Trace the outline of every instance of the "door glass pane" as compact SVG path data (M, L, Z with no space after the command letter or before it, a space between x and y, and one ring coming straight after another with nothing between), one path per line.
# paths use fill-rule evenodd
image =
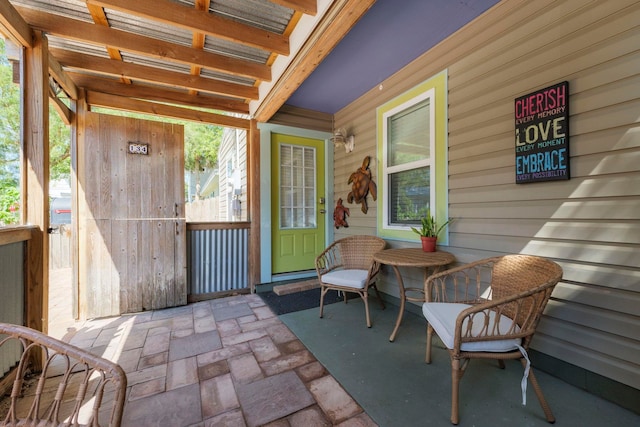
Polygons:
M314 206L315 194L315 189L313 188L305 188L305 206Z
M293 179L292 185L297 188L301 187L304 185L304 181L303 168L294 166L292 169L292 173Z
M291 213L290 209L284 208L281 211L280 222L281 220L281 228L290 228L292 225L291 217Z
M280 168L280 228L316 228L316 212L315 195L316 157L315 148L309 147L280 144L280 157L281 161Z
M304 206L304 204L301 200L301 198L302 194L298 191L293 191L292 194L292 207Z

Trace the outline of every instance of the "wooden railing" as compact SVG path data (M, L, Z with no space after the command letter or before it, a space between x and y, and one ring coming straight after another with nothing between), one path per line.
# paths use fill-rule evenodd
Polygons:
M26 306L28 298L25 292L26 274L25 268L28 249L27 245L32 236L33 227L17 227L0 229L0 296L0 322L22 325L26 324ZM21 351L18 346L13 345L0 349L0 379L19 359Z
M25 321L26 303L25 287L26 275L25 269L27 253L27 242L31 239L33 228L30 227L0 228L0 296L0 322L5 322L23 325Z

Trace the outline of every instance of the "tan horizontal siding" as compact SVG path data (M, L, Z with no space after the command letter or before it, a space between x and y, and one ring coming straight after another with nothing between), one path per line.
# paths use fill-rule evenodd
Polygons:
M560 360L565 361L580 360L582 368L595 372L601 372L603 365L607 367L606 374L609 379L633 386L634 381L640 373L637 367L637 361L627 361L621 358L611 356L615 350L619 354L621 346L616 344L624 345L625 341L607 339L612 335L591 334L591 331L584 328L577 328L574 332L574 336L579 332L581 336L590 338L606 346L606 351L595 350L591 347L584 347L577 345L560 334L560 338L542 333L537 334L532 344L536 349ZM560 333L561 329L555 324L551 331L557 329ZM638 348L631 350L637 352Z
M376 108L445 69L448 73L448 133L449 215L457 219L450 229L450 246L440 248L455 253L458 263L506 253L528 253L552 258L562 265L564 274L544 317L533 348L561 360L631 386L640 389L640 327L640 113L640 2L633 0L607 1L543 1L505 0L432 49L336 114L336 126L353 130L356 137L356 151L347 154L339 147L335 152L335 196L345 198L350 188L345 182L366 155L377 156ZM515 185L514 99L530 92L566 80L570 86L570 180ZM336 233L377 233L373 201L366 216L351 204L353 228ZM396 280L387 268L380 283L384 292L397 296ZM422 272L418 269L404 269L405 285L420 287ZM390 241L391 246L418 246L417 240L408 242ZM377 172L372 161L372 172L377 183Z
M557 321L568 322L579 325L587 330L595 330L610 333L609 339L617 340L616 334L622 330L629 330L627 338L636 341L640 340L640 329L632 327L635 326L634 319L614 311L602 309L575 303L571 301L553 300L549 302L548 307L545 313L549 322ZM598 342L593 342L590 347L600 348L601 351L605 351L607 347L601 346ZM572 341L579 340L576 336Z
M560 283L554 291L554 298L560 300L570 301L574 303L590 306L626 314L635 315L640 304L640 295L635 292L630 291L626 292L611 292L611 288L596 286L588 286L565 283ZM636 339L640 338L640 329L637 328L635 334Z
M450 228L454 233L466 233L482 235L492 235L499 234L512 236L529 237L533 236L543 239L582 240L589 240L593 242L625 243L634 244L640 231L640 223L623 221L616 223L605 224L594 221L576 221L572 219L566 220L549 221L544 219L494 219L464 218L464 221L452 224Z

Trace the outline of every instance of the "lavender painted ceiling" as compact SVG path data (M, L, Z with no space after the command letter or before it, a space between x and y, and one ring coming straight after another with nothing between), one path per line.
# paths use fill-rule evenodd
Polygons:
M499 0L377 0L374 5L289 99L286 104L332 114L338 111L393 74L497 3Z

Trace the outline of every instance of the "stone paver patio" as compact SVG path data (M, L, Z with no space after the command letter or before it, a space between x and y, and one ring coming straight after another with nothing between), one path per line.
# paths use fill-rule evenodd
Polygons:
M128 375L127 399L123 420L123 426L306 426L376 426L374 422L256 294L236 296L192 304L182 307L71 324L60 320L54 305L50 314L58 319L50 323L50 334L119 363Z

